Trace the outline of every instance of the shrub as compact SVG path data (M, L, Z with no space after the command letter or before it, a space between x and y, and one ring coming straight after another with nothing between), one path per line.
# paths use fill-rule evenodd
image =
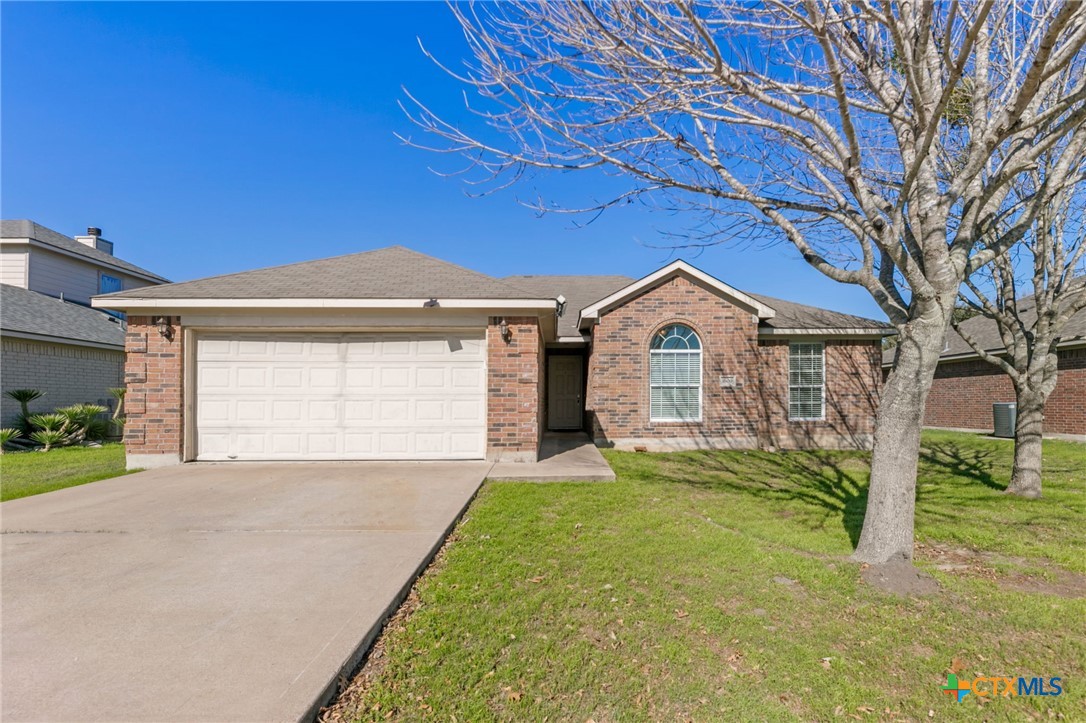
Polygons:
M30 431L29 419L30 415L28 407L29 403L44 396L44 392L34 389L15 389L3 393L19 403L21 408L21 413L19 417L19 424L23 432Z
M54 446L66 444L69 436L63 431L58 429L42 429L33 432L29 435L30 439L44 446L41 451L48 452ZM38 415L41 416L55 416L53 415Z
M28 417L28 421L32 426L37 428L42 431L50 432L57 431L66 431L69 419L65 414L58 412L44 414L38 414Z
M108 420L101 418L108 410L104 406L93 404L77 404L57 409L53 413L32 415L26 419L33 431L27 436L32 440L44 446L46 452L54 446L63 446L77 444L86 440L103 440L108 432Z
M0 454L3 454L4 448L8 446L11 441L21 436L22 432L18 429L12 428L2 428L0 431Z

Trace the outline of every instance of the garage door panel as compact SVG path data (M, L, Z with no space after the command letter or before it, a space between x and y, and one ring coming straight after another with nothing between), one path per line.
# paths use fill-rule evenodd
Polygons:
M197 341L197 459L417 459L482 458L485 453L485 341L482 332L474 335L456 334L237 334L233 338L199 337Z
M364 366L348 365L345 370L345 389L349 391L366 392L372 392L377 390L376 377L376 369L371 366L365 367Z
M273 387L278 390L297 390L303 388L305 369L301 366L276 366L273 370Z

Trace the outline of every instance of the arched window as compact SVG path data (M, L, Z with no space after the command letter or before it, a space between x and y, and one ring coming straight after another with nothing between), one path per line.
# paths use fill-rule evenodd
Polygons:
M690 327L682 324L671 324L659 330L651 339L649 356L650 386L650 421L701 421L702 376L702 352L700 339Z

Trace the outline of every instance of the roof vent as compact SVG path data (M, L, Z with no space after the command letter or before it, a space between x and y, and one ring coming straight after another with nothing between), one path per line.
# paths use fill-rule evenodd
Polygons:
M100 228L94 227L88 227L87 231L87 235L92 236L101 236L102 232Z

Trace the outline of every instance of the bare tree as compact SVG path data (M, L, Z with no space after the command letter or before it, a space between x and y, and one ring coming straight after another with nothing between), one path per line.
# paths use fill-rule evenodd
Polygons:
M895 367L884 388L877 421L866 518L854 558L875 563L912 558L916 470L924 405L962 280L1012 247L1070 176L1080 171L1086 134L1085 9L1077 2L968 0L940 3L903 0L761 0L690 0L662 3L648 1L452 4L473 56L456 76L481 103L468 118L444 120L412 96L414 121L441 139L434 150L466 155L485 189L514 183L534 169L565 171L600 169L629 179L630 189L597 205L596 210L636 198L704 214L702 232L689 243L717 243L766 228L793 244L809 265L836 281L863 286L900 332ZM1027 204L1006 205L1011 182L1045 152L1055 157L1042 186ZM483 120L478 130L463 127L475 119Z
M1008 374L1015 390L1017 406L1014 464L1008 493L1033 498L1042 496L1042 439L1045 406L1058 381L1058 345L1069 321L1086 308L1086 219L1084 215L1086 182L1061 189L1052 204L1039 210L1027 235L1016 247L973 274L960 294L961 301L985 321L952 321L953 328L980 357ZM1001 349L976 337L980 323L998 331ZM1030 197L1041 183L1034 171L1024 195ZM1023 299L1020 289L1031 293Z

